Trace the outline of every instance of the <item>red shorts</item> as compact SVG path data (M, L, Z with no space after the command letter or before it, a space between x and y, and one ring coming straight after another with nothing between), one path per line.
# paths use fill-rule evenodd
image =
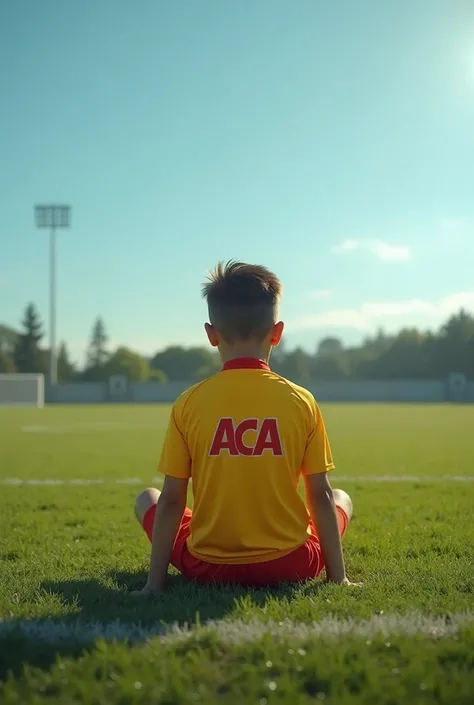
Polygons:
M190 534L190 523L192 516L192 511L186 507L176 539L171 558L171 564L180 571L187 580L203 583L237 584L257 587L286 582L296 582L314 578L325 568L320 543L314 525L310 522L311 533L303 545L285 556L264 562L247 564L218 564L205 562L193 556L188 550L187 539ZM153 527L156 510L156 504L146 512L143 522L143 527L150 541L152 540ZM337 506L338 527L342 539L348 526L348 517L341 508Z

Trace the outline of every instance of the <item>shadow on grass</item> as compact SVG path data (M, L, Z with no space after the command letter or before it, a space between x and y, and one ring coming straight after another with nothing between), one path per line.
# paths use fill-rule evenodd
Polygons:
M249 589L232 586L200 586L189 583L178 575L170 575L168 589L163 595L150 598L139 598L132 596L130 592L143 586L146 579L146 573L130 573L113 571L101 579L91 579L46 582L41 585L44 592L59 596L64 605L74 611L55 619L21 620L26 629L5 634L0 633L0 679L4 680L9 671L16 676L21 675L25 664L47 670L57 658L78 658L81 654L94 648L95 641L80 644L72 639L62 639L53 644L26 637L26 632L30 624L46 631L53 620L72 628L79 627L83 623L96 623L109 624L118 620L122 623L160 630L172 624L191 625L230 616L237 608L242 615L242 604L264 609L269 600L286 598L290 600L299 586L285 585L270 589ZM312 592L320 588L313 583L311 587Z
M225 617L234 610L236 601L248 596L255 605L263 607L271 595L290 596L295 587L285 586L271 590L253 590L230 586L199 586L188 582L178 575L170 575L166 592L159 596L147 598L138 598L131 595L131 591L139 589L146 583L146 573L130 573L113 571L102 581L90 579L43 583L42 587L46 592L58 595L65 604L74 605L77 617L87 620L95 620L106 622L118 619L125 622L139 623L146 625L155 623L172 624L195 623L197 614L201 622Z

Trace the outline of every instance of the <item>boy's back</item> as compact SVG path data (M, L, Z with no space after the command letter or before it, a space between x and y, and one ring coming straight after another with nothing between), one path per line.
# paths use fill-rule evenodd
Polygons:
M265 362L253 359L237 359L225 365L223 371L193 387L182 395L175 403L158 470L174 477L192 479L194 502L188 547L191 554L197 558L214 563L233 564L263 562L286 555L306 541L308 524L308 511L297 489L300 472L326 472L334 467L322 417L311 393L273 373Z
M152 544L148 580L140 595L164 589L168 565L172 564L189 580L259 586L314 578L325 567L329 580L350 585L345 572L341 541L352 515L352 502L346 492L331 489L327 474L334 466L322 416L311 393L271 372L268 362L273 348L280 343L285 325L278 318L282 285L277 276L265 267L238 262L221 263L211 272L202 292L208 304L209 323L204 324L209 343L218 350L223 364L222 371L187 391L174 404L158 468L165 478L161 494L155 487L144 490L136 500L135 513ZM194 500L193 511L186 506L189 479L192 483ZM298 492L298 480L303 473L307 506Z

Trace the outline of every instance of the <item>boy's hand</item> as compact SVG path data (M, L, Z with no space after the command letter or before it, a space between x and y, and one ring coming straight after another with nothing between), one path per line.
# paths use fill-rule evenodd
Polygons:
M131 593L137 597L144 597L160 595L165 590L168 569L172 552L186 505L187 489L189 480L166 476L162 491L157 504L153 528L150 564L146 586L141 590Z
M350 587L363 587L363 583L359 582L355 583L356 582L352 582L346 577L341 581L337 582L329 580L327 581L329 582L333 582L336 584L338 584Z
M147 582L145 586L141 590L137 590L130 592L131 596L136 597L148 597L160 595L163 591L163 588L156 588L152 586Z
M319 537L323 557L328 581L338 584L351 585L350 581L347 579L339 530L337 513L332 490L327 473L318 473L305 476L306 494L309 511Z

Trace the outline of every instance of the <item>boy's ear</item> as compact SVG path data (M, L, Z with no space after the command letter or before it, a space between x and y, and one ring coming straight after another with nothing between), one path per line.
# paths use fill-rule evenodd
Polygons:
M284 323L281 321L274 324L271 334L270 341L271 345L275 347L279 345L283 334L284 328Z
M205 329L209 342L212 347L217 347L219 343L218 338L217 332L213 325L209 324L210 323L205 323Z

